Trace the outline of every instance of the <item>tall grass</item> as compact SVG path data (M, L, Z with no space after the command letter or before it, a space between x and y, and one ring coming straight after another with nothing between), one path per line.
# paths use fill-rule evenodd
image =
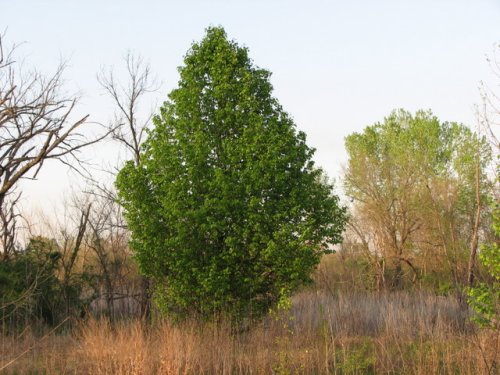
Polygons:
M453 297L441 297L423 293L349 294L331 295L315 291L304 291L294 297L291 309L273 314L248 331L236 334L229 323L207 323L187 322L177 326L163 320L147 327L137 320L112 324L106 320L89 320L80 324L73 332L49 337L5 369L5 373L60 374L420 374L493 374L498 348L498 332L478 331L469 323L467 315ZM20 337L3 337L0 347L0 367L37 342L36 338L26 330Z

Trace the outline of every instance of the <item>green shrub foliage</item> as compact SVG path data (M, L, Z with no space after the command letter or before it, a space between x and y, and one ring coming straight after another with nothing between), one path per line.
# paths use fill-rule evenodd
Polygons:
M248 50L229 40L223 28L208 28L204 40L191 46L180 69L180 81L154 119L154 127L144 145L139 166L129 161L118 174L116 184L132 235L131 243L142 272L154 280L157 300L164 311L178 317L194 314L206 317L217 316L222 313L235 317L256 317L264 313L283 296L306 282L321 256L340 240L345 221L345 212L320 170L315 168L312 159L314 150L306 145L305 133L297 131L293 121L272 95L272 86L269 81L270 72L256 67L248 55Z
M42 237L35 237L30 239L28 246L24 251L20 252L14 257L0 263L0 321L7 326L13 327L31 322L37 322L52 325L61 320L66 312L66 306L63 296L65 291L60 281L57 277L57 272L61 259L61 253L57 244L54 240ZM75 294L79 293L75 289Z
M482 245L479 257L483 266L491 277L491 283L481 283L468 290L468 302L474 311L473 320L480 326L486 328L494 328L498 329L500 326L500 230L500 202L495 202L493 206L492 215L492 227L495 237L493 243Z

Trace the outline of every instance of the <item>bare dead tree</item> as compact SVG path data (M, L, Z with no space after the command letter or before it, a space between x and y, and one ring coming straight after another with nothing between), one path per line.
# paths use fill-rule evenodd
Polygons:
M485 137L488 141L492 148L493 154L493 158L494 178L495 184L492 191L494 199L498 200L499 196L498 181L498 174L500 151L500 144L498 136L498 127L500 124L500 97L497 92L486 85L482 82L479 89L481 98L481 106L476 109L476 114L478 125L478 134ZM479 146L478 148L475 166L475 194L476 206L475 217L470 246L470 253L467 274L467 285L472 288L475 278L476 259L479 246L479 235L481 215L485 205L481 198L481 190L480 175L482 167L479 161ZM491 57L487 57L487 61L496 82L500 84L500 42L495 47Z
M117 109L113 123L109 127L114 139L126 148L133 156L135 164L139 164L140 160L140 149L143 139L144 133L153 117L151 112L145 119L141 121L138 114L140 102L143 98L145 94L152 93L158 90L159 86L156 78L152 76L150 66L141 58L128 51L124 57L124 62L126 67L128 80L125 86L121 85L117 82L112 69L105 71L104 68L98 76L98 81L110 97Z
M88 233L86 237L86 245L93 253L98 272L99 282L95 302L104 301L108 317L113 320L116 316L130 313L134 306L138 306L141 295L138 295L137 281L138 281L128 245L129 233L120 223L123 219L121 207L113 201L99 195L90 196L93 204L89 222Z
M11 199L5 200L0 208L0 243L3 249L3 256L4 258L11 254L15 251L18 219L21 216L16 208L20 198L20 193L17 194L11 194Z
M500 124L500 93L497 91L500 84L500 42L495 45L491 56L486 58L494 78L497 88L491 88L482 81L479 89L481 97L481 108L477 111L477 115L482 133L485 134L495 152L494 159L498 157L500 149L500 135L498 131ZM498 166L498 161L496 161L496 166Z
M21 179L35 179L45 162L52 159L59 161L80 173L85 170L85 163L80 154L82 149L98 142L107 136L112 130L91 138L86 137L80 130L88 123L88 115L73 119L77 98L65 95L62 90L62 77L65 67L64 63L60 64L53 75L47 77L34 70L26 73L14 58L15 46L6 52L2 43L3 38L0 34L0 210L1 214L0 229L1 239L9 239L0 243L0 250L5 260L12 252L13 224L16 215L9 211L18 198L11 199L9 204L6 204L7 197L12 194Z
M86 234L91 208L90 202L86 207L80 209L80 217L78 227L77 225L76 237L71 236L67 233L64 233L64 242L62 248L63 255L62 262L62 279L63 291L66 308L66 314L70 315L72 305L70 287L74 273L75 263L84 241L85 232Z
M151 121L152 112L141 120L139 105L146 94L155 92L160 88L157 80L151 73L150 65L139 56L127 51L124 58L127 75L127 81L125 85L118 83L112 69L103 69L97 78L99 82L112 101L116 109L114 120L109 126L113 139L123 146L131 154L136 165L140 165L140 153L144 135ZM140 312L142 317L149 319L151 306L151 299L150 292L151 284L149 278L143 277L141 289ZM102 196L106 196L116 204L116 192L111 188L100 186L97 189Z

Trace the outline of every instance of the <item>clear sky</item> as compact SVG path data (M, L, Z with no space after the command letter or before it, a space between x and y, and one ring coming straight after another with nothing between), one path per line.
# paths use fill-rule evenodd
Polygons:
M285 109L295 120L298 128L306 132L309 144L317 149L315 160L332 177L338 178L346 158L343 143L345 136L381 120L395 108L404 108L409 110L430 109L442 120L462 122L475 127L474 104L479 103L478 84L492 77L484 56L492 52L494 43L500 41L500 0L398 0L306 1L240 0L128 1L124 0L46 1L0 0L0 29L7 29L6 42L26 42L19 51L29 63L48 73L54 70L61 58L70 60L70 65L65 75L68 91L79 91L83 97L77 112L89 114L94 121L107 122L112 116L113 108L97 84L96 74L104 64L119 67L125 50L132 50L150 61L152 69L163 83L157 99L161 101L178 82L177 67L193 41L201 40L208 25L222 25L230 37L247 46L256 65L271 71L275 94ZM67 168L53 163L46 165L38 180L24 183L25 205L47 207L78 181L67 173ZM110 144L104 144L89 154L101 163L114 163L116 154Z

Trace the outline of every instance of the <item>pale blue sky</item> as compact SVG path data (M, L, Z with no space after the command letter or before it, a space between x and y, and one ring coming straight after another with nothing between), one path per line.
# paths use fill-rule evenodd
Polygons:
M83 95L78 112L89 113L94 121L106 121L112 116L112 107L98 86L95 77L102 65L120 65L120 60L126 49L131 49L150 61L153 70L164 83L159 97L162 101L178 81L177 68L192 41L201 39L208 25L222 25L230 37L247 46L256 64L271 71L275 94L287 112L293 116L299 129L307 132L309 144L317 148L316 161L332 177L339 177L342 163L346 160L343 142L345 136L383 119L393 108L430 109L443 120L463 122L474 128L475 122L473 106L480 101L477 88L480 80L487 81L492 77L484 56L492 52L494 43L500 41L500 0L329 1L193 1L44 1L0 0L0 29L7 28L6 41L11 42L27 42L20 51L27 61L46 73L54 69L61 57L71 61L66 76L69 90L79 90ZM67 177L66 168L48 164L39 180L25 184L27 204L34 205L58 200L62 192L75 182L75 177ZM99 160L115 161L111 146L107 144L98 148Z

